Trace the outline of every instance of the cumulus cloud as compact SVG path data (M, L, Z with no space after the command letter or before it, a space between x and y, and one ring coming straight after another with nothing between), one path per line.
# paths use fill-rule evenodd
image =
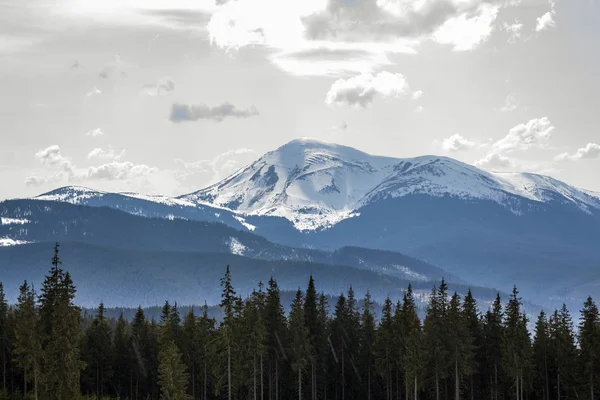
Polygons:
M492 34L500 9L517 6L519 2L510 0L326 0L287 1L283 0L238 0L225 2L217 6L207 26L211 43L229 51L252 45L262 45L277 51L269 58L277 65L296 74L299 70L297 60L306 58L290 56L321 48L347 51L366 50L374 54L409 52L414 53L420 44L428 40L451 46L458 51L470 50L484 43ZM308 70L315 74L331 74L332 70L366 73L374 71L386 63L386 57L363 59L361 69L356 72L358 58L348 57L342 60L331 58L324 59L319 62L305 62L315 67Z
M175 103L172 106L169 120L175 123L193 121L197 121L201 119L208 119L220 122L229 117L246 118L258 115L259 113L256 107L252 106L246 109L241 109L230 103L223 103L222 105L211 107L203 104L199 105L190 105Z
M443 149L446 151L453 152L471 149L476 146L476 143L465 138L461 134L456 133L447 138L444 139L441 144Z
M511 24L504 22L503 27L506 32L508 35L508 40L507 38L508 43L514 44L515 43L521 38L524 25L517 20L515 22Z
M66 157L61 154L60 147L57 145L53 145L38 151L34 156L44 165L52 167L59 167L65 171L69 172L73 171L74 167L71 161Z
M422 97L424 93L423 90L418 90L414 92L413 91L412 98L416 100L421 98Z
M179 181L185 182L189 181L196 185L200 183L208 184L216 182L227 177L250 163L256 159L258 155L256 151L245 148L240 148L227 151L209 160L202 160L189 162L179 159L174 160L177 166L176 177Z
M572 154L566 153L562 153L555 157L555 160L560 161L570 160L573 161L578 161L584 159L591 159L600 158L600 144L594 143L588 143L585 147L579 148L576 152Z
M157 83L151 84L147 84L142 87L140 94L153 97L167 94L175 90L175 84L173 80L169 78L161 78Z
M86 135L87 136L96 137L103 136L104 134L104 132L100 129L102 128L97 128L87 132Z
M515 164L510 158L503 156L499 154L488 154L483 158L475 162L475 166L479 168L491 170L508 170L514 168Z
M90 167L85 170L76 172L69 177L70 180L78 181L91 180L124 180L142 177L153 173L157 171L157 168L148 166L144 164L134 164L130 162L120 162L115 161L98 166L94 166Z
M69 181L104 180L125 180L143 177L155 173L159 169L143 164L136 164L129 162L118 162L116 159L124 155L124 151L118 154L111 149L107 151L100 149L96 149L89 153L87 158L112 158L114 161L102 165L85 168L78 168L72 163L70 159L62 155L59 145L52 145L45 149L39 151L34 155L44 165L54 170L59 169L61 170L47 176L31 176L25 179L25 184L29 186L40 186L48 183L61 181L65 179Z
M87 92L85 96L88 97L94 96L97 95L101 95L102 93L102 91L96 87L94 87L91 91Z
M120 160L126 154L126 150L122 150L121 152L117 153L113 148L109 146L107 150L100 148L96 148L89 152L87 156L88 159L100 158L101 159L107 159Z
M347 79L339 79L334 82L326 96L326 104L331 105L335 104L342 105L367 107L378 96L384 98L396 98L407 94L410 90L408 83L402 74L383 71L376 75L368 74L363 74Z
M519 101L516 95L517 94L508 94L506 98L504 104L500 110L503 112L510 112L516 110L519 106Z
M475 12L466 12L447 20L434 32L433 37L434 41L443 44L451 45L455 51L462 51L471 50L487 40L490 36L494 28L494 23L497 17L499 10L499 6L490 4L481 4Z
M542 147L547 142L555 128L547 117L533 119L525 123L521 123L510 130L507 136L500 140L492 144L492 153L501 153L519 150L523 151L535 146Z
M554 18L556 14L556 3L552 0L550 2L550 10L537 19L536 32L540 32L556 26Z

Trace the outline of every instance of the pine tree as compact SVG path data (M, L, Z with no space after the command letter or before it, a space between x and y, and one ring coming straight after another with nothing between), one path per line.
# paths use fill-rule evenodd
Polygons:
M403 327L402 331L405 336L403 358L403 365L405 378L406 396L407 400L412 396L413 400L417 400L418 396L419 388L422 383L425 365L424 360L423 335L421 324L417 313L417 309L411 284L409 284L407 291L404 296L402 305L403 311Z
M441 396L441 392L440 381L446 378L449 368L449 358L452 347L449 342L448 329L448 287L443 279L439 288L433 288L424 324L424 329L429 359L428 361L430 373L434 379L435 400L440 400Z
M311 399L315 400L317 395L316 363L322 361L322 355L318 352L320 349L320 341L324 332L320 323L317 300L317 293L313 277L311 274L309 281L304 301L304 309L305 323L308 330L310 347L313 352L310 358L310 372L311 394Z
M484 394L479 392L481 384L479 370L480 365L485 362L484 358L483 343L484 341L482 323L478 308L477 303L470 289L464 299L463 308L463 315L467 334L470 339L470 344L472 353L472 357L466 361L470 361L468 366L469 386L469 394L470 400L475 400L476 396L481 396Z
M501 373L501 367L503 350L504 330L503 322L504 314L499 292L494 301L491 309L486 313L483 326L484 344L483 355L485 361L481 367L485 369L484 375L488 377L489 381L489 391L491 400L498 400L500 392L500 385L502 380Z
M575 343L573 323L569 312L564 304L560 310L555 312L550 323L551 329L551 335L550 340L554 349L557 387L557 400L563 399L563 393L568 394L574 388L576 381L576 373L577 351Z
M290 346L290 352L292 359L292 369L297 374L298 394L298 399L301 400L303 391L302 387L303 373L307 368L310 361L311 351L309 337L309 331L306 325L303 307L303 300L302 291L298 289L294 300L292 304L289 316Z
M375 352L377 356L376 361L376 367L379 374L383 378L382 390L384 387L386 400L392 400L392 389L391 374L393 355L393 309L391 300L388 296L383 304L382 315L376 336Z
M525 319L521 311L522 303L521 299L518 295L518 291L515 285L512 293L506 308L506 312L504 324L503 357L503 369L514 382L514 391L516 400L522 400L523 384L523 380L528 361L528 355L530 347L529 338Z
M368 400L372 399L372 377L375 371L374 354L374 348L376 337L376 322L373 309L374 305L371 295L368 291L364 299L363 310L361 318L361 328L360 348L361 352L360 357L360 365L363 375L363 379L366 383L363 393L367 394L362 396Z
M131 370L130 361L132 359L131 348L131 338L128 331L128 326L125 320L122 312L121 312L114 329L113 349L112 360L112 384L117 395L121 398L126 398L127 389L130 385Z
M448 313L449 340L454 376L455 394L454 396L455 400L459 400L461 396L461 381L463 376L469 375L473 372L474 356L475 358L473 343L473 339L470 334L465 316L461 307L460 296L455 292L450 301Z
M112 378L111 375L112 335L111 329L105 317L105 309L102 302L99 306L98 311L91 325L87 330L85 336L86 369L85 374L92 383L91 385L94 389L94 393L98 396L102 397L106 391Z
M588 297L581 312L581 316L579 326L579 335L580 357L581 370L589 392L589 399L594 400L597 392L597 386L600 380L600 314L597 306L591 297Z
M23 386L25 396L28 392L28 384L33 382L33 398L38 400L38 384L40 369L41 345L38 336L38 317L36 308L35 291L26 281L21 287L16 310L15 311L15 347L14 351L16 364L24 372L24 382Z
M269 399L279 400L280 396L280 379L283 367L283 362L288 360L284 344L287 343L287 323L283 307L281 303L280 291L276 281L271 277L268 283L266 303L264 311L265 318L264 318L267 335L266 341L269 370L268 387Z
M533 352L532 358L535 374L533 378L534 380L534 389L540 400L549 400L550 396L549 371L549 361L548 357L550 343L549 330L549 324L545 312L542 310L539 315L535 327L535 333L532 350Z
M158 383L160 387L160 400L189 400L193 398L186 393L189 383L189 375L185 365L182 360L182 356L177 346L171 338L164 337L165 342L160 345L158 376Z
M4 287L1 281L0 283L0 354L2 365L2 390L5 391L7 390L7 371L9 358L8 355L9 346L8 345L8 323L7 319L8 315L8 305L5 296Z
M52 261L52 267L42 286L42 293L40 297L40 330L43 334L42 339L43 362L42 367L43 399L52 400L68 400L77 398L79 394L80 373L84 366L80 359L80 309L73 303L76 291L69 272L65 273L60 267L59 245L56 244Z

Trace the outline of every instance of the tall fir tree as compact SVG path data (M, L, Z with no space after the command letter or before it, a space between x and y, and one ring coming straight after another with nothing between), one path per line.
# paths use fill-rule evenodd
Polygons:
M22 370L24 375L23 390L25 396L29 391L29 383L33 384L31 390L33 393L32 397L36 400L38 399L38 384L40 373L41 344L38 335L38 316L36 308L36 296L34 288L25 281L20 290L15 313L15 345L14 352L16 365Z
M591 297L588 297L581 311L581 316L579 325L580 369L588 394L589 399L594 400L598 392L598 385L600 382L600 314L597 305Z
M302 291L298 289L290 310L289 319L290 343L290 354L292 358L292 368L297 376L297 395L299 400L303 399L303 373L305 373L309 364L312 351L310 347L309 332L305 322L305 317L303 307L303 298Z
M549 363L549 345L550 347L549 325L546 313L542 310L540 313L536 322L534 339L532 347L532 362L535 373L533 377L534 391L540 400L550 400Z
M76 290L69 273L64 271L60 268L59 245L55 244L51 268L43 283L40 299L40 323L42 342L42 398L49 400L69 400L77 398L80 393L80 374L85 365L80 359L80 310L74 303Z

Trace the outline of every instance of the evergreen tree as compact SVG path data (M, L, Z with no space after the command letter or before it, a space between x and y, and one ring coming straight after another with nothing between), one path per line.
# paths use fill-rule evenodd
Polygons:
M581 311L581 316L579 326L580 366L582 374L588 390L589 398L594 400L600 378L600 314L597 306L591 297L588 297Z
M449 359L452 348L449 342L448 327L448 287L443 279L439 288L433 288L424 324L424 330L428 352L428 362L430 375L434 381L432 386L435 392L435 399L440 400L441 396L441 390L440 381L446 378L450 367Z
M290 354L292 358L292 369L297 375L298 393L298 399L302 400L303 389L302 385L303 377L303 370L305 372L310 361L311 351L309 337L309 331L306 325L303 307L303 300L302 291L298 289L294 300L292 304L289 316L290 346Z
M470 365L467 365L468 369L469 383L469 396L470 400L474 400L484 394L480 391L481 383L480 366L485 362L483 345L484 343L482 323L482 319L479 313L477 303L470 289L464 299L463 308L463 313L467 336L470 338L470 344L472 353L472 357L465 361L470 361Z
M132 358L130 342L131 344L131 338L128 331L128 325L121 312L114 329L113 349L112 362L112 386L115 393L121 398L125 398L129 388L131 375L130 361Z
M403 327L402 331L405 336L404 344L403 363L406 393L405 397L407 400L412 396L412 400L417 400L420 386L421 387L423 378L425 365L424 360L423 334L420 320L417 313L417 309L411 284L409 284L407 291L404 296L402 305L403 311Z
M41 345L38 336L38 317L36 308L35 291L26 281L21 287L16 310L15 311L15 346L14 351L16 364L24 373L23 392L26 396L29 391L28 388L28 383L33 383L33 398L38 400L38 384L40 369Z
M158 383L160 387L160 400L189 400L193 398L186 393L189 383L189 375L185 365L182 360L182 356L174 341L166 336L160 346L158 376Z
M60 267L59 244L55 245L52 266L44 281L40 298L40 326L42 334L42 368L43 398L49 400L69 400L77 398L80 393L79 387L81 371L85 365L80 361L80 309L73 303L76 291L69 272L65 273Z
M382 315L376 336L375 352L377 356L376 361L376 368L383 381L381 386L384 391L386 400L392 400L392 373L391 375L393 356L393 309L391 300L388 296L383 304Z
M557 400L564 398L563 393L567 396L574 390L577 375L576 374L577 352L575 341L573 323L570 314L564 304L561 309L555 312L550 323L551 329L550 341L554 350L555 360L556 385Z
M514 383L513 390L516 400L521 400L523 392L523 381L528 361L528 354L530 345L528 342L529 338L526 325L526 321L521 311L522 303L521 299L518 295L518 291L515 285L512 293L506 308L506 312L504 324L503 351L503 369Z
M549 361L548 356L550 343L549 330L549 324L545 312L542 310L539 315L535 327L535 335L532 348L532 361L535 373L533 377L534 381L534 391L540 400L549 400L550 396L549 369Z
M85 336L86 369L84 375L90 383L94 393L98 396L102 397L107 390L111 381L112 349L112 331L105 317L105 310L104 305L102 302L99 306L98 311L91 325L86 331Z
M366 384L363 391L363 398L370 400L373 394L372 387L372 377L375 371L374 352L374 346L376 338L376 322L373 309L374 305L371 295L368 291L364 299L363 310L361 318L361 323L362 327L361 331L360 350L360 366L363 376L363 380Z
M8 305L5 296L4 287L1 281L0 283L0 354L2 365L2 390L5 391L7 390L7 376L8 362L10 358L8 354L9 352L8 333Z
M448 313L449 340L451 357L453 366L454 384L455 393L454 396L455 400L459 400L461 396L461 381L463 376L467 376L473 373L474 356L473 339L470 334L467 324L467 320L461 307L460 296L455 292L450 301Z
M281 392L280 388L281 384L281 379L284 361L288 361L284 343L287 343L287 323L283 307L281 303L280 291L276 281L271 277L268 283L266 303L264 311L265 328L267 333L266 341L269 373L268 380L268 389L269 399L279 400Z
M491 400L497 400L500 396L500 386L502 381L501 368L503 349L504 328L503 324L504 314L499 292L494 301L491 309L486 313L483 326L484 344L483 355L484 361L481 366L482 370L482 374L488 378L488 390Z

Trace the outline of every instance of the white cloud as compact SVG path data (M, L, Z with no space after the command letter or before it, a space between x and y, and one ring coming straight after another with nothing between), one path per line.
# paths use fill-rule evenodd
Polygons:
M96 148L89 152L87 156L88 159L98 158L103 159L107 159L120 160L126 154L126 150L122 150L121 152L117 153L113 148L109 146L107 150L100 148Z
M459 51L471 50L487 40L490 36L494 28L494 23L497 17L499 10L499 6L488 4L481 4L475 14L466 13L456 16L448 20L433 33L433 40L441 44L453 45L454 50Z
M92 166L83 171L79 171L69 176L69 180L77 181L94 180L124 180L142 177L158 171L159 169L142 164L134 164L130 162L120 162L114 161L109 163L98 166Z
M142 87L140 94L153 97L167 94L175 89L175 84L173 80L169 78L161 78L157 83L153 84L147 84Z
M258 157L258 153L253 150L245 148L240 148L227 151L209 160L201 160L192 162L188 162L176 158L175 163L178 168L175 175L178 180L184 182L190 181L193 185L208 184L216 182L227 177L252 162Z
M94 87L91 91L87 92L85 96L88 97L95 96L93 95L98 95L102 94L102 91L96 87Z
M509 24L505 22L503 25L504 30L506 31L509 37L508 36L507 42L513 44L515 43L521 38L524 25L517 20L513 24Z
M572 154L566 153L562 153L555 157L555 160L559 161L563 161L567 160L576 161L584 159L591 159L600 158L600 144L594 143L588 143L585 147L579 148L576 152Z
M503 112L510 112L516 110L519 106L519 101L516 95L517 94L508 94L506 98L504 104L500 110Z
M533 119L525 123L521 123L510 130L507 136L500 140L492 144L492 153L501 153L519 150L526 150L535 146L542 147L550 137L555 128L547 117Z
M363 74L347 79L339 79L334 82L326 96L326 104L330 105L337 104L345 104L351 106L358 106L367 107L374 99L377 95L383 98L396 98L406 94L410 91L409 85L402 74L383 71L376 75L368 74Z
M471 149L476 146L476 143L465 138L461 135L457 133L452 135L449 137L444 139L441 144L443 149L446 151L453 152Z
M25 184L29 186L40 186L45 184L64 180L71 181L102 180L125 180L143 177L155 173L159 169L142 164L136 164L129 162L121 162L113 161L109 163L97 166L93 166L86 168L78 168L66 157L62 155L58 145L54 145L39 151L35 155L43 165L53 168L59 168L62 170L47 176L31 176L25 179ZM105 158L120 158L124 153L117 154L112 151L104 151L100 149L95 149L87 156L90 158L100 157Z
M39 151L35 155L36 158L39 159L42 164L52 167L59 167L65 171L69 172L73 171L74 167L71 161L66 157L61 154L60 146L56 145L53 145Z
M550 10L537 19L536 32L540 32L545 30L556 26L554 18L556 14L556 7L555 2L552 0L550 2Z
M423 90L418 90L414 92L413 91L412 98L416 100L421 98L422 97L424 93Z
M96 128L86 133L86 136L96 137L103 136L104 134L104 133L100 128Z
M172 105L170 116L170 121L175 123L195 121L206 119L212 120L220 122L227 118L233 117L240 118L247 118L259 115L259 112L255 106L251 106L246 109L241 109L234 105L226 102L220 105L211 107L204 104L196 105L191 105L176 103Z
M515 165L513 161L507 157L503 156L499 154L488 154L483 158L475 162L474 165L480 168L494 171L499 170L503 171L505 170L509 170L515 167Z
M276 65L295 74L334 75L338 73L369 73L388 63L387 57L335 58L324 58L317 62L303 59L300 53L323 48L338 50L355 50L367 51L374 55L384 55L388 53L414 53L419 44L431 39L438 43L452 46L457 51L470 50L485 42L493 32L495 22L500 9L518 5L516 1L505 0L303 0L238 0L221 2L217 7L208 24L208 30L211 43L228 51L248 46L259 45L275 50L269 58ZM307 64L308 72L303 72L302 64Z

